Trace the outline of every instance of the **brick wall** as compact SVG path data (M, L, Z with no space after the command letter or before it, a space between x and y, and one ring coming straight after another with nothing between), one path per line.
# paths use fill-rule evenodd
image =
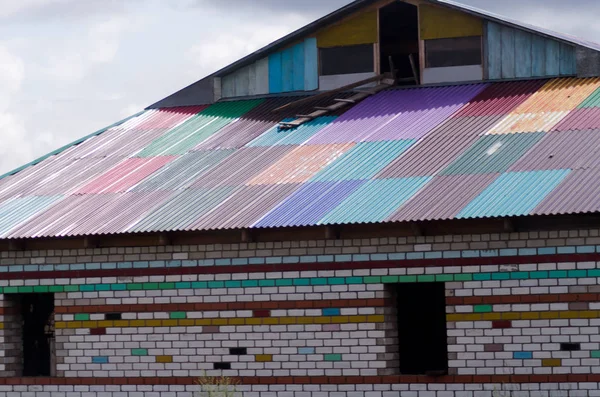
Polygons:
M600 245L599 230L480 235L334 240L216 245L1 252L0 291L3 303L1 326L3 352L0 364L0 396L27 395L52 396L192 396L196 376L225 374L239 378L244 395L316 397L389 396L429 396L444 397L505 395L542 396L600 396L600 286ZM400 375L398 366L396 319L403 314L394 310L390 286L421 282L445 282L449 375L436 377ZM17 378L18 349L14 347L16 319L10 313L11 293L55 293L56 378Z

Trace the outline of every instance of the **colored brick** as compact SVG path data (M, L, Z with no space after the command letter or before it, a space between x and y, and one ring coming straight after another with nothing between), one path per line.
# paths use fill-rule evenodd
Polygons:
M542 362L542 366L545 367L558 367L562 365L562 360L560 359L543 359Z
M131 351L131 355L136 356L147 356L148 354L148 350L146 349L132 349Z
M324 360L327 361L341 361L342 359L342 355L340 354L325 354L324 356Z
M173 362L173 358L172 356L168 356L162 355L164 356L156 356L156 362L159 363L171 363Z
M255 361L258 362L272 362L273 360L273 356L270 354L262 354L260 355L256 355L255 357Z

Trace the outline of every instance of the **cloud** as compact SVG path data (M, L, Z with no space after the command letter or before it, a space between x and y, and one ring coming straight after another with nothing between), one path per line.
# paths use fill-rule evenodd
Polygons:
M195 75L203 75L211 73L249 54L291 32L294 27L298 27L308 22L306 18L297 14L291 14L279 19L276 24L262 24L250 22L233 28L208 40L204 40L194 45L187 51L186 58L200 68L194 70Z

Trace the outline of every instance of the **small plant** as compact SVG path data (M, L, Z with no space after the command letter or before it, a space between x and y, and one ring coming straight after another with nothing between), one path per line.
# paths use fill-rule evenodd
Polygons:
M240 383L237 379L221 375L221 376L212 377L208 376L204 373L201 377L198 378L197 383L201 389L198 394L199 397L235 397L238 392L237 387Z

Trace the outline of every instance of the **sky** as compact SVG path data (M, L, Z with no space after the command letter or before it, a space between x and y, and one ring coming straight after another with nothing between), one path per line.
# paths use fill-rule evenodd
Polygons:
M350 2L343 0L0 0L0 174L7 172L40 156L130 115L296 29ZM529 23L600 42L600 0L461 0L464 3Z

